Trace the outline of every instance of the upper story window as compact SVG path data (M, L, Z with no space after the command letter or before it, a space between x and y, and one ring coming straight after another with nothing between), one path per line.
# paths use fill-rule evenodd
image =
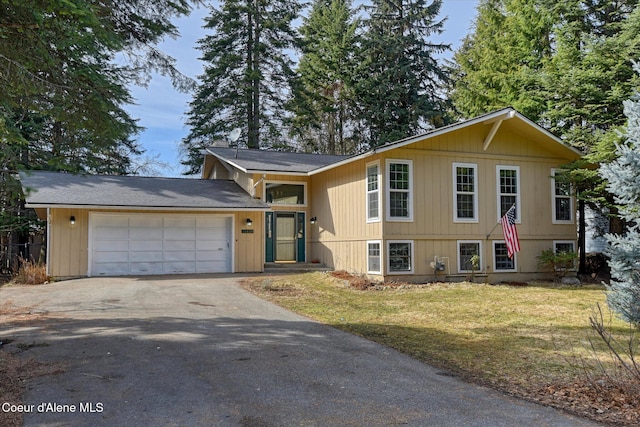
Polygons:
M499 166L497 168L496 178L497 184L497 203L498 221L515 203L516 209L516 222L520 223L521 216L520 203L520 170L518 166Z
M376 222L380 220L380 186L379 163L375 162L367 165L366 172L366 182L367 188L366 192L367 196L367 222Z
M552 176L552 216L553 223L566 223L568 224L573 223L573 201L571 185L568 183L564 183L557 180L555 178L557 171L553 168L551 172Z
M303 183L293 183L269 182L265 186L265 199L267 203L278 205L306 205L306 185Z
M477 165L473 164L453 163L454 194L454 222L478 222L478 208Z
M393 160L389 159L386 164L387 176L387 199L386 206L387 220L392 221L413 221L413 207L412 160Z

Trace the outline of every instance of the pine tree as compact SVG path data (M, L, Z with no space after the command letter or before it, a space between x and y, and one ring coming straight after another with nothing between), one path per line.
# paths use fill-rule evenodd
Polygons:
M297 46L297 35L291 24L297 17L300 9L299 4L292 0L224 0L219 10L213 7L204 27L212 32L198 42L205 65L205 72L190 104L187 120L190 132L182 141L185 158L182 163L189 167L189 173L197 173L201 166L201 149L217 140L225 138L233 128L239 128L243 130L249 148L272 147L283 147L283 119L286 113L285 105L290 95L290 82L293 75L292 60L287 51Z
M373 6L368 8L369 16L364 22L365 30L362 39L362 49L355 87L359 108L359 117L365 130L363 139L371 148L412 135L441 124L445 108L441 89L448 80L448 74L434 56L449 49L449 45L430 42L429 36L442 32L443 21L437 19L442 1L412 0L373 0Z
M622 235L611 234L607 236L609 244L608 252L612 276L611 283L608 288L607 301L611 309L624 319L640 327L640 180L638 180L638 171L640 171L640 96L636 93L635 97L624 103L624 112L627 119L625 142L617 145L616 153L619 157L612 162L601 166L600 171L602 177L608 181L608 190L615 195L615 199L619 206L619 213L626 222L627 228L626 234ZM636 71L640 72L640 66L636 66Z
M190 13L188 0L157 0L152 5L146 0L11 0L3 2L0 13L0 73L2 80L0 87L0 251L7 252L7 246L16 241L16 236L31 231L37 224L25 212L17 171L25 169L63 170L76 173L96 173L123 174L131 172L131 159L142 151L135 137L140 128L124 109L124 105L133 101L129 89L129 84L144 84L154 70L171 77L178 87L185 88L189 81L176 70L172 59L155 47L164 37L177 35L176 27L170 22L171 18Z
M540 90L540 72L545 62L551 56L551 35L554 22L552 13L537 1L521 0L481 0L478 6L473 31L464 38L462 46L454 55L454 84L451 96L454 105L459 113L468 118L509 106L513 107L531 119L537 121L546 108L546 98Z
M354 99L352 79L356 46L356 31L360 21L354 20L350 0L315 0L308 16L304 21L300 31L302 38L302 55L298 68L299 78L295 93L295 98L290 107L294 113L292 124L292 133L307 151L335 154L348 154L353 152L353 117Z

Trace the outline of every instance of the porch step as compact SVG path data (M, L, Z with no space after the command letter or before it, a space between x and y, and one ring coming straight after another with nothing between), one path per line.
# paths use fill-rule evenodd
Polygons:
M279 273L321 271L329 271L333 270L329 268L324 265L324 264L316 263L264 263L264 273Z

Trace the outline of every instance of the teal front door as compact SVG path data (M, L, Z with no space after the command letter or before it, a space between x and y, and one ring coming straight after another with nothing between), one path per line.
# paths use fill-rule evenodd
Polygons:
M265 215L265 262L305 262L305 214L302 212L292 212L280 211L278 212L267 212Z

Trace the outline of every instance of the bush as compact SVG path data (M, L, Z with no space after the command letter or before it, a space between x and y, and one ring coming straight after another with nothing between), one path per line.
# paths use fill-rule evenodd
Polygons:
M558 281L562 279L570 270L574 270L576 261L578 257L575 252L557 252L552 249L548 249L541 252L541 254L537 257L538 263L538 267L544 269L553 271L555 276L555 280Z
M48 283L49 279L46 272L46 265L43 263L37 262L33 260L27 260L20 258L18 262L19 266L13 279L13 283L32 285Z

